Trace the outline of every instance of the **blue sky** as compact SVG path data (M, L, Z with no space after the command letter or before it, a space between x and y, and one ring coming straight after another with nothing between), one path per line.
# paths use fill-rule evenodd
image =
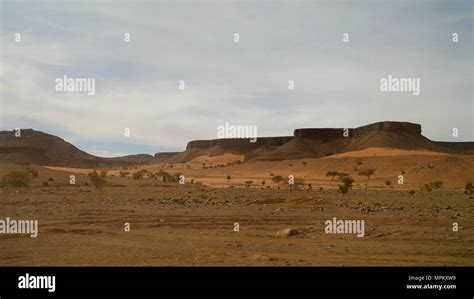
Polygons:
M457 141L474 141L473 70L473 1L145 1L6 1L1 2L1 46L0 129L32 128L60 136L86 151L104 156L183 150L188 140L217 138L217 126L227 123L238 125L257 125L259 136L291 135L297 127L353 127L384 120L416 122L422 125L424 135L434 140ZM421 95L415 97L409 93L382 93L379 89L381 78L389 76L421 78ZM96 94L92 97L82 93L55 93L55 79L63 76L96 78ZM131 43L123 43L124 32L131 33ZM14 43L14 34L22 33L22 43ZM344 32L350 33L349 44L341 41ZM288 80L295 80L295 90L288 91ZM131 128L131 138L123 137L124 128ZM233 33L240 33L240 43L233 43ZM452 43L453 32L459 33L459 43ZM453 127L459 128L459 138L452 138ZM179 79L186 82L185 90L178 90Z

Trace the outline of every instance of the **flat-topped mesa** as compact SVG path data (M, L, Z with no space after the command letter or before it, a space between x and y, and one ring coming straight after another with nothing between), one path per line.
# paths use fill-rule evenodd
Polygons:
M421 136L422 129L420 124L418 124L407 122L398 122L387 121L383 122L379 122L363 126L353 129L353 136L361 136L373 131L382 131L396 133L403 133L412 135L417 136Z
M188 150L193 149L204 149L211 148L217 146L229 150L237 152L242 153L265 146L273 147L280 146L284 144L293 139L293 136L283 136L281 137L258 137L255 142L250 142L254 140L250 138L227 138L208 140L196 140L188 142L186 149Z
M303 128L294 130L294 136L308 139L319 140L324 142L344 137L344 133L348 130L348 137L356 137L364 135L370 132L379 131L383 131L397 133L404 133L412 135L421 136L421 125L407 122L379 122L355 128L350 128L346 129L342 128Z
M181 152L159 152L154 155L154 158L162 158L164 159L169 158L176 155L180 153Z

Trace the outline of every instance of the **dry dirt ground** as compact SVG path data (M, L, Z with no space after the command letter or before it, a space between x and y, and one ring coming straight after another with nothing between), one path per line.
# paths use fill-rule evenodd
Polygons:
M214 265L291 266L327 265L345 266L362 265L451 265L474 266L474 199L457 189L444 189L431 191L418 191L412 196L407 190L387 189L352 190L344 197L335 190L324 189L300 190L247 188L212 188L197 184L162 183L156 180L138 180L116 177L109 179L111 186L96 190L92 187L59 185L47 187L35 186L24 188L0 188L0 219L38 219L40 233L36 239L25 235L0 235L0 265L129 265L140 266L153 265L168 266L181 265L204 266ZM334 217L340 219L365 220L365 236L360 238L352 234L325 234L323 222ZM293 236L276 236L276 232L286 228L295 228L299 233ZM459 232L452 232L453 222L459 223ZM123 231L126 221L132 226L129 232ZM240 232L233 231L236 221L240 226Z
M120 177L119 172L125 169L106 169L108 185L99 190L87 185L89 169L32 166L40 172L28 188L0 188L0 218L39 220L39 234L36 239L26 235L0 234L0 265L190 265L194 266L223 265L291 266L322 265L447 265L474 266L474 197L463 193L466 181L474 181L474 156L380 149L370 149L326 158L288 161L251 161L240 164L236 163L242 156L200 157L188 163L171 165L157 163L153 165L127 167L127 177ZM354 234L326 234L324 222L334 217L340 220L365 220L365 237L359 238ZM147 178L133 181L130 174L141 169L156 173L162 169L172 174L179 172L186 176L186 185ZM326 176L326 171L348 172L355 180L354 187L345 197L337 191L338 180ZM305 186L291 192L283 183L280 190L272 180L272 175L286 177L290 174L305 181ZM434 180L443 180L442 188L428 192L419 187ZM23 167L15 164L0 164L0 176ZM358 169L376 169L370 180L357 174ZM287 228L296 229L297 235L277 237L276 233ZM396 177L404 174L404 185L398 185ZM76 175L76 185L69 184L70 175ZM453 231L453 223L458 223L458 232ZM130 231L125 231L125 222L130 224ZM239 223L239 232L234 231L235 223ZM252 181L250 188L245 186L245 181Z

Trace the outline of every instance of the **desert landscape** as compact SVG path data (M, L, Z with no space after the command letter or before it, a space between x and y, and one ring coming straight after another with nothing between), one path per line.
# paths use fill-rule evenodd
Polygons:
M158 153L154 156L142 154L116 158L102 158L90 155L58 137L30 129L22 129L20 138L12 131L0 131L0 202L0 219L38 219L38 237L16 234L0 234L0 264L5 266L22 265L44 266L49 265L218 266L305 266L425 265L474 266L474 142L436 142L423 137L421 125L404 122L380 122L352 129L334 128L315 128L295 129L292 135L280 137L259 137L255 143L245 139L222 139L189 141L184 152ZM333 234L325 232L325 222L334 218L366 221L363 238L349 233Z

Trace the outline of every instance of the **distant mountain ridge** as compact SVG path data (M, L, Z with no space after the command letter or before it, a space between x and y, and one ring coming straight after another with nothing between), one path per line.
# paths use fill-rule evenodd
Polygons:
M405 122L383 121L355 128L300 128L294 130L293 136L275 137L258 137L256 143L251 143L249 139L220 139L191 141L187 144L186 151L174 155L165 161L171 163L183 163L202 155L213 156L225 153L244 154L246 159L265 160L278 160L312 158L318 158L351 151L360 150L372 147L385 147L399 149L421 149L445 153L474 154L474 142L439 142L430 140L421 134L422 129L420 124Z
M153 156L145 154L123 156L123 157L106 158L94 156L83 151L66 141L56 136L31 129L22 129L20 138L15 136L15 131L0 131L0 160L8 162L28 162L34 164L53 166L74 167L107 167L144 164L152 160Z
M15 131L0 131L0 161L11 162L26 162L42 165L70 167L114 167L161 162L168 163L184 163L201 156L218 156L228 153L242 155L248 160L278 160L316 158L374 147L379 147L410 150L419 149L452 154L474 154L474 142L444 142L432 141L422 135L421 125L407 122L384 121L355 128L303 128L295 129L292 136L266 137L258 137L255 143L248 139L229 139L195 140L188 142L186 150L182 152L170 152L158 153L154 156L142 154L111 158L98 157L84 152L68 142L56 136L30 129L21 129L21 137L15 137Z

